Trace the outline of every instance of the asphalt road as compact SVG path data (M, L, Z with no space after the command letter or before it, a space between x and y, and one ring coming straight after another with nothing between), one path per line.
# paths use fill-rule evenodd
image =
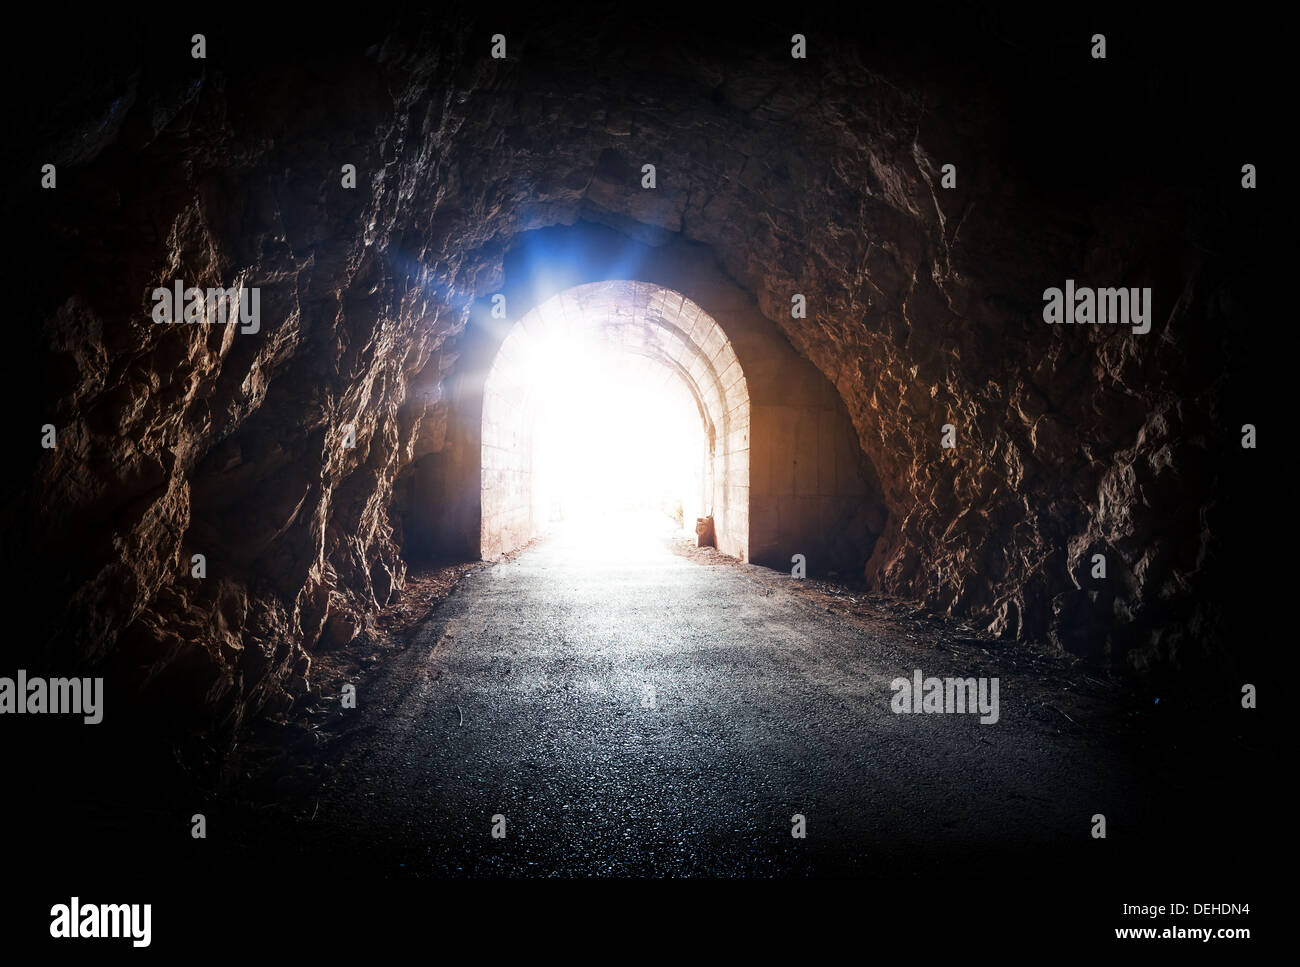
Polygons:
M864 621L804 591L793 577L750 565L692 560L653 535L615 539L602 533L555 535L506 562L476 571L445 601L411 648L361 681L343 752L320 790L311 820L284 834L363 862L381 877L503 876L840 875L922 880L1010 869L1096 870L1123 854L1137 857L1171 827L1166 801L1179 796L1177 777L1159 777L1160 763L1107 737L1112 708L1065 673L1029 660L1015 646L943 647L945 627ZM999 721L983 725L975 714L895 714L889 682L920 668L925 675L999 676ZM1108 841L1092 838L1092 816L1107 815ZM796 814L805 817L806 837L792 836Z

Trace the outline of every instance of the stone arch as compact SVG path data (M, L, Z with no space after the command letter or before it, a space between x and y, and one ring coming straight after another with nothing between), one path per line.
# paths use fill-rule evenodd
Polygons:
M525 544L541 531L532 496L532 415L530 369L536 368L541 343L558 335L588 339L612 351L661 367L689 393L700 414L705 438L703 508L713 517L717 545L721 551L746 560L749 552L749 394L741 362L722 327L696 303L679 292L654 283L631 280L610 280L581 284L556 293L532 308L508 331L488 370L482 394L480 556L491 559Z
M691 376L719 452L729 461L713 483L728 516L721 530L720 549L744 560L789 570L792 554L804 554L811 572L861 572L886 522L886 511L876 471L866 459L840 394L825 376L796 352L780 329L761 312L753 295L734 282L708 246L675 238L655 245L634 240L607 226L582 222L522 232L505 248L500 271L479 285L479 296L452 354L458 374L421 437L429 452L412 466L402 492L402 548L419 559L458 560L483 557L482 495L484 406L488 377L516 323L558 294L594 283L644 286L642 319L620 317L639 335L627 345ZM749 402L747 424L729 407L717 406L738 374ZM720 386L715 400L700 357L712 361ZM492 317L496 295L506 296L507 319ZM673 330L695 337L683 343ZM674 295L650 298L657 289Z

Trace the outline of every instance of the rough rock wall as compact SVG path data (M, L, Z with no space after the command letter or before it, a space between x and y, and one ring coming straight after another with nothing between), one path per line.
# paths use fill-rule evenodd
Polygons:
M1223 405L1222 361L1236 353L1251 299L1244 258L1206 250L1200 238L1233 231L1233 176L1212 174L1221 156L1179 154L1189 136L1150 120L1183 81L1119 67L1085 98L1085 56L1066 61L1062 37L1037 50L978 13L909 48L876 22L810 33L815 56L792 62L786 25L739 25L733 34L658 32L614 10L497 27L444 10L320 37L295 25L209 29L207 60L189 58L190 25L111 24L73 73L51 64L20 111L26 137L7 161L6 216L31 239L16 256L22 372L40 382L13 402L19 428L56 424L59 448L33 455L5 509L5 534L40 553L10 583L58 619L31 654L105 661L161 704L234 723L250 711L282 709L308 689L311 651L348 641L404 580L393 485L409 462L443 445L442 386L456 370L455 340L473 298L493 291L508 241L520 231L587 218L651 241L675 233L703 243L840 392L884 489L890 517L866 573L873 586L982 621L1005 636L1055 641L1078 652L1157 665L1178 661L1172 646L1219 620L1201 592L1216 538L1208 524L1227 484L1210 469L1242 421ZM1043 324L1041 291L1066 279L1154 288L1156 317L1149 335ZM261 289L261 330L152 324L150 290L173 281ZM988 48L986 70L968 76L944 56L973 29ZM1070 97L1084 114L1111 110L1104 138L1069 139ZM1090 586L1085 566L1096 549L1109 548L1113 580ZM39 191L36 172L47 161L58 165L58 190ZM510 58L490 60L488 36L506 30ZM640 166L657 164L657 190L641 190ZM958 188L939 187L939 167L957 164ZM794 292L808 297L809 318L789 318ZM958 447L939 448L942 424L956 425ZM194 553L207 555L207 579L189 577ZM341 187L341 165L356 164L357 188Z

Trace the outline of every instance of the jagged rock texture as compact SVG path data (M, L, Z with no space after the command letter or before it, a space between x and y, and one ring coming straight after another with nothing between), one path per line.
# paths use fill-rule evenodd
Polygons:
M54 633L31 642L32 655L88 659L136 681L142 697L199 722L283 710L310 691L310 654L349 642L402 585L406 567L393 488L411 462L444 446L447 389L470 304L499 284L503 252L522 231L588 219L652 241L677 233L710 246L724 268L838 389L885 492L887 523L864 573L873 587L975 620L1008 638L1046 642L1123 667L1154 669L1221 660L1221 606L1203 590L1224 567L1214 521L1231 481L1214 467L1236 444L1240 418L1224 376L1250 308L1249 275L1207 238L1255 240L1231 210L1236 170L1212 176L1217 155L1180 156L1190 139L1172 120L1147 143L1134 136L1168 91L1131 92L1120 67L1086 99L1085 58L1064 59L1065 42L1031 53L991 15L905 50L888 31L813 31L810 59L792 62L784 24L726 36L648 32L613 12L511 27L507 62L487 57L492 26L469 14L414 16L331 35L209 30L207 61L190 60L187 29L121 24L74 76L57 73L29 103L4 202L13 223L32 227L22 266L23 370L40 381L14 405L18 438L47 421L58 427L58 450L39 452L6 508L5 530L17 544L40 548L40 564L16 569L13 586L47 605ZM1156 316L1150 335L1044 325L1041 291L1066 279L1154 287ZM200 285L260 286L262 332L151 323L149 291L176 278ZM1078 141L1050 119L1099 103L1113 109L1106 138ZM34 171L57 164L58 190L39 192ZM968 35L981 38L960 66L944 57ZM1090 581L1089 558L1106 553L1110 580ZM657 164L658 190L640 189L640 165ZM789 318L793 292L808 296L809 318ZM207 555L207 580L189 578L191 555ZM939 168L957 164L958 188L941 189ZM956 425L958 448L939 448L942 424ZM341 188L341 165L356 165L357 189ZM340 447L344 425L355 427L356 449Z

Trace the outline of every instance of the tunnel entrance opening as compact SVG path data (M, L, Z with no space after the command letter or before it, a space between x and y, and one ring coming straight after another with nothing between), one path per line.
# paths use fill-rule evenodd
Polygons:
M555 357L544 357L534 401L532 498L535 526L543 530L559 525L590 531L618 532L636 523L673 521L679 530L709 512L704 490L708 443L695 401L677 374L655 360L578 343Z
M697 518L709 518L718 549L746 560L748 555L749 393L732 345L716 322L695 303L668 288L632 280L585 284L561 292L532 309L511 328L494 359L484 387L481 447L480 555L489 561L518 548L558 525L611 543L655 527L695 533Z

